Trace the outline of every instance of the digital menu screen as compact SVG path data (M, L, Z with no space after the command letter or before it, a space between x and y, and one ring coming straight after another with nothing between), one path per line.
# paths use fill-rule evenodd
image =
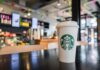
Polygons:
M0 16L1 24L11 25L12 16L7 14L1 13Z
M13 13L12 16L12 26L15 27L20 27L20 23L19 25L20 21L20 15L17 13Z
M31 19L25 18L22 17L20 21L20 26L23 27L29 27L32 22Z
M32 29L37 29L38 25L38 19L36 18L32 18Z

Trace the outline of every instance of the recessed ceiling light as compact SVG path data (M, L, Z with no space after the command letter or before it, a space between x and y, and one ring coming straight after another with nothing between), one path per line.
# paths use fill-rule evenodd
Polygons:
M57 6L61 6L61 3L57 3Z

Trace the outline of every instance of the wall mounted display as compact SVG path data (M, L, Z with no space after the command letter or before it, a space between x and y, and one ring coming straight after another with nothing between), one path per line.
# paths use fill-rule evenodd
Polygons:
M1 13L0 16L1 24L10 25L11 25L12 16L7 14Z
M50 29L49 28L49 23L45 22L44 23L44 28Z
M31 23L32 25L32 20L30 19L24 18L22 17L20 21L20 26L23 27L30 27Z
M37 29L38 25L38 19L36 18L32 18L32 29Z
M20 15L17 13L13 13L12 16L12 26L15 27L20 27L20 23L19 25L20 21Z

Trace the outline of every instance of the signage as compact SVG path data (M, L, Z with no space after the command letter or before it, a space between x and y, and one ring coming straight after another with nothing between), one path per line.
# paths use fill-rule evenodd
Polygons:
M36 18L32 18L32 29L37 29L38 27L38 19Z
M20 21L20 15L16 13L13 13L12 16L12 26L15 27L20 27L20 23L19 25Z
M32 22L31 19L23 18L21 18L20 22L20 26L23 27L29 27Z
M11 15L5 14L2 13L0 16L1 20L1 24L4 24L11 25L11 21L12 17Z
M65 50L68 49L66 50L71 50L73 48L74 44L75 40L74 42L74 37L72 35L66 34L62 36L60 40L60 44L63 49Z

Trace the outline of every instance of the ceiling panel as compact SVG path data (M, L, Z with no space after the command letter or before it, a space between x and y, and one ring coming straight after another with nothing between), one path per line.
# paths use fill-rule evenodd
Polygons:
M33 9L38 9L42 7L52 3L58 0L5 0L5 2L16 3L16 4L20 4L20 2L25 2L25 7L27 7Z
M57 6L58 2L58 0L4 0L10 2L14 2L18 4L21 2L19 1L25 2L25 7L28 8L32 8L30 9L34 10L32 9L37 10L37 8L40 12L40 10L46 14L48 15L49 13L49 15L52 14L54 15L55 13L55 16L58 16L58 13L60 13L60 15L64 15L65 18L65 13L67 15L66 18L69 14L71 17L71 1L73 0L59 0L59 2L61 5L59 7ZM100 3L100 0L81 0L82 13L84 14L85 13L91 14L91 12L99 11L97 8L97 4L96 6L95 1L99 1L97 2ZM22 4L24 5L23 2Z
M38 9L42 7L52 3L58 0L29 0L31 1L26 1L26 7L28 7L34 9Z

